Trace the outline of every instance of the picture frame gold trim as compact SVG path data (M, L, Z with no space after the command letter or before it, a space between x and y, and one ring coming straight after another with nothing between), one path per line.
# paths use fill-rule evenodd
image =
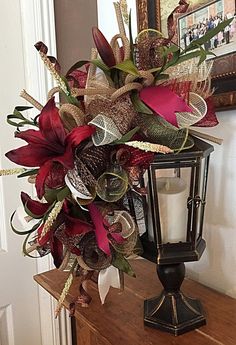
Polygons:
M212 85L215 90L213 97L215 106L217 110L226 110L236 108L236 51L231 53L215 58L212 74ZM160 30L161 24L161 13L160 0L137 0L137 5L138 27L139 32L145 29L150 28L154 28ZM213 1L209 0L209 3Z

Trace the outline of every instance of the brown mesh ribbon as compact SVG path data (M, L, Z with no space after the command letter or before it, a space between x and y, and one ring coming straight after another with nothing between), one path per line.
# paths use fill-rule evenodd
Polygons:
M86 234L85 234L79 244L79 248L81 252L81 255L85 264L91 269L94 270L101 270L106 268L110 266L112 260L112 256L107 255L102 251L98 248L96 239L95 234L94 232L90 232Z
M140 35L137 41L137 44L136 49L137 47L136 56L136 61L139 69L144 70L148 70L155 67L160 67L162 66L164 62L163 53L163 46L166 46L169 42L169 40L162 37L161 33L155 32L145 32L141 35Z
M128 132L131 126L131 124L136 114L129 96L128 95L124 95L113 102L109 99L105 99L97 98L90 102L88 109L89 113L94 117L99 114L103 114L106 116L111 118L121 133L124 134Z
M76 153L77 156L75 160L75 174L76 172L80 175L81 179L86 186L95 187L97 182L96 181L96 180L84 163L78 158L79 154L80 153Z
M167 21L167 25L168 31L169 40L172 40L176 32L176 28L177 24L176 15L178 14L185 13L187 10L189 6L189 2L188 4L185 0L180 0L179 3L179 4L172 12L169 16Z
M99 177L106 169L108 161L109 163L110 157L111 147L107 145L103 145L105 146L92 146L83 150L80 155L80 159L94 177L96 178Z

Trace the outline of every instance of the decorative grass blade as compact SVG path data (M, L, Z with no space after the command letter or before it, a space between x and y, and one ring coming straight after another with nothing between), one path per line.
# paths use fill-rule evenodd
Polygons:
M130 131L123 136L122 137L120 140L117 140L111 144L114 145L123 144L130 140L134 135L134 134L138 132L140 128L138 127L136 127Z
M39 169L27 170L29 169L24 169L24 172L17 176L19 178L31 176L37 174Z
M69 70L67 71L66 76L66 77L70 75L68 74L70 74L75 70L80 68L89 63L91 61L86 60L82 60L75 63L75 64L71 66Z
M223 31L225 27L229 25L233 19L234 18L231 18L224 21L219 24L214 28L210 30L202 37L198 39L192 41L188 47L186 48L184 52L186 52L190 50L197 49L195 48L202 45L205 43L215 36L221 31Z
M135 273L132 268L128 261L127 261L123 255L117 252L115 252L113 256L113 258L112 265L117 268L121 271L126 273L127 274L132 277L136 277Z
M40 225L41 225L42 221L42 219L29 230L21 231L16 229L13 225L13 220L16 213L16 211L14 211L10 218L10 224L12 231L18 235L26 235L30 234L36 230L37 230Z

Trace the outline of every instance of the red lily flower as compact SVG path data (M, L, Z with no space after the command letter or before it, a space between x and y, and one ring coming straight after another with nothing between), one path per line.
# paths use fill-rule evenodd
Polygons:
M36 189L39 198L42 198L44 194L44 182L52 168L53 162L60 162L65 168L70 169L74 167L73 149L80 144L80 142L89 137L95 132L95 128L88 125L82 126L75 128L67 135L64 128L57 108L55 105L54 97L48 101L48 102L43 109L39 117L39 130L30 129L22 132L16 133L15 136L24 140L29 144L19 148L8 152L6 155L10 160L19 165L30 167L40 167L36 180Z
M58 268L61 264L63 260L63 245L70 250L70 252L76 255L81 255L80 251L77 247L78 238L89 231L93 231L93 225L87 222L75 217L71 215L70 206L69 208L68 202L65 201L63 207L57 220L57 224L56 228L51 228L42 238L41 235L44 227L44 223L39 226L37 230L38 243L42 247L49 246L54 262L55 266ZM27 193L21 192L21 200L27 212L35 218L42 218L50 209L52 205L49 203L43 203L39 201L31 199L31 197Z
M81 255L80 251L76 245L78 242L78 238L87 232L92 231L94 226L78 218L71 216L69 210L66 206L66 201L58 218L58 223L56 228L51 228L42 238L41 235L44 227L44 223L39 227L37 231L38 235L38 242L41 247L45 246L49 244L54 263L57 268L61 265L63 258L63 246L69 249L70 252L76 255Z
M92 29L92 33L95 45L101 58L106 65L111 68L112 67L116 64L116 62L114 54L110 44L108 42L105 37L102 33L97 27L93 27Z
M31 199L31 198L27 193L23 192L21 192L21 200L25 209L27 209L26 211L27 214L27 210L37 219L38 218L42 218L49 209L51 206L51 204L47 203L43 203L36 200Z

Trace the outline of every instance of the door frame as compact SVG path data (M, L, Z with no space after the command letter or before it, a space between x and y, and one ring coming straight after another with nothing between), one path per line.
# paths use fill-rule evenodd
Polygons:
M56 44L55 15L54 6L54 0L49 0L45 1L39 0L19 0L20 4L22 26L23 46L25 77L26 82L25 89L37 100L42 104L46 103L48 92L54 85L51 75L46 69L33 45L39 41L44 42L48 47L50 55L57 56ZM40 319L41 329L42 345L71 345L71 328L67 313L64 309L59 318L55 320L54 309L55 311L55 300L46 292L38 286L38 295L40 310ZM37 273L49 270L53 268L52 262L49 256L37 260Z

